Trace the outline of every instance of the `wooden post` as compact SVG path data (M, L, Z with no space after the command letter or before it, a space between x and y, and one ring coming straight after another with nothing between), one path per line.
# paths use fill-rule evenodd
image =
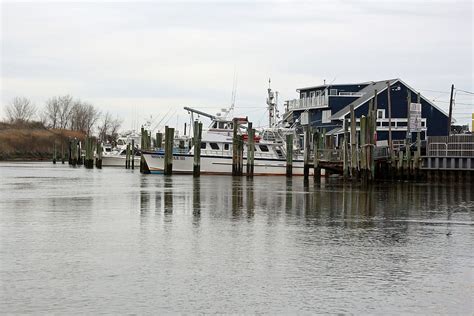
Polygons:
M365 116L361 116L360 123L360 141L361 147L360 145L361 150L360 161L360 172L363 184L364 183L365 184L367 180L367 167L366 152L367 154L366 147L366 138L367 120Z
M82 165L83 164L82 151L82 146L81 141L78 141L77 148L77 163L78 165Z
M56 164L57 157L56 146L56 142L54 139L53 148L53 164Z
M102 145L100 141L100 139L97 143L96 148L96 168L101 169L102 167L102 160L103 150Z
M135 165L135 141L136 140L132 139L131 152L132 150L131 155L131 169L134 169Z
M309 126L304 126L304 174L304 181L308 180L309 174L309 168L310 148L310 131Z
M390 154L391 158L393 156L392 154L393 150L392 133L392 120L391 101L391 92L390 83L391 82L387 81L387 91L388 111L388 125L389 123L388 130L388 142Z
M451 89L450 98L449 109L448 126L448 136L452 135L451 134L451 128L452 114L453 104L454 84L452 84Z
M254 131L252 122L248 122L248 126L247 133L248 137L247 146L247 168L246 173L248 177L253 177L254 173L254 160L255 140L255 129Z
M237 177L238 173L238 127L237 120L233 118L233 130L232 149L232 175Z
M128 169L130 168L130 144L127 144L126 147L126 157L125 168Z
M170 128L166 126L165 129L165 149L164 174L167 175L172 175L173 161L173 150L174 132L174 128Z
M286 175L287 177L291 177L292 176L292 172L293 152L293 134L289 134L287 135L286 136Z
M348 123L348 119L344 118L343 125L344 129L343 150L343 175L346 180L349 176L350 170L349 161L348 156L349 158L349 147L348 149L349 143Z
M194 134L194 155L193 172L193 176L195 177L199 177L200 175L200 169L201 147L202 127L202 123L197 122L199 121L194 121L194 126L193 130Z
M355 115L354 106L355 105L351 104L350 108L351 124L350 134L351 162L351 177L356 179L358 170L357 156L356 127L356 120Z
M64 140L62 136L61 139L61 160L63 165L65 163L65 159L64 144Z
M162 148L162 142L163 134L158 132L157 134L156 132L156 148L158 149Z
M369 138L370 140L370 158L369 163L370 161L370 179L373 180L375 179L375 150L376 144L377 122L377 90L375 90L374 103L372 109L371 117L370 122Z
M411 95L411 91L407 89L407 123L406 144L405 148L406 152L406 161L404 169L405 176L408 178L410 177L411 163L411 144L412 138L410 124L410 120L411 114L410 116Z
M419 180L421 165L420 167L421 159L421 122L420 124L420 128L417 129L416 151L415 155L414 166L414 175L416 180ZM419 92L417 95L417 103L421 104L421 95Z
M313 164L313 173L314 181L316 182L320 182L321 180L321 168L319 165L319 150L321 146L321 134L317 131L313 133L313 147L314 151Z

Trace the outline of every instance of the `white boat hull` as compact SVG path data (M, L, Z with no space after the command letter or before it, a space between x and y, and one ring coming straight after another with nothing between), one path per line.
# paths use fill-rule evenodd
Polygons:
M126 156L108 156L104 155L102 158L102 166L113 167L125 167L125 164ZM134 161L135 166L139 166L140 164L140 156L135 156Z
M209 156L201 155L200 170L201 174L213 174L232 175L232 156L226 156L221 157L215 156ZM286 175L286 161L281 159L275 159L255 158L254 165L254 175ZM173 154L173 174L192 174L193 170L194 157L189 154ZM142 153L151 173L163 173L164 169L164 153ZM293 161L293 175L303 175L303 161ZM246 158L244 158L244 164L243 173L246 174ZM310 176L314 173L310 168Z

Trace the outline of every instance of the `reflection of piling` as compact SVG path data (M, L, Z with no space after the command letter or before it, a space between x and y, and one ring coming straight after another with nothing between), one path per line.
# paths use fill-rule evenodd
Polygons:
M173 148L174 132L174 128L169 128L167 125L165 128L165 143L164 164L164 174L166 175L170 175L172 174L173 164L172 165L173 159Z
M193 156L194 154L193 169L193 176L195 177L199 177L200 175L200 171L201 149L202 127L202 123L195 121L194 124L194 149Z
M254 174L254 161L255 141L255 129L253 129L252 124L250 121L248 124L248 128L247 155L247 171L246 169L247 176L252 177Z
M291 177L292 176L292 172L293 164L292 166L293 160L293 134L289 134L287 135L286 136L286 175L287 177Z

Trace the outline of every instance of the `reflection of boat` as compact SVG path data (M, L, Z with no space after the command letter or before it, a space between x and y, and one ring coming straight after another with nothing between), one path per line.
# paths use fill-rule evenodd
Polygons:
M125 166L126 156L126 151L127 145L122 145L124 146L117 147L111 151L109 152L104 152L102 158L102 166L118 166L123 167ZM140 164L141 155L140 151L136 148L135 149L135 153L134 162L135 166L139 166Z

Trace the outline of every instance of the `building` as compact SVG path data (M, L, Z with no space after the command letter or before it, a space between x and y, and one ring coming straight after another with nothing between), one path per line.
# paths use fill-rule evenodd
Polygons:
M392 136L394 143L406 139L408 122L408 94L411 93L411 103L417 103L418 93L399 78L387 80L348 84L330 84L296 89L300 98L285 102L285 108L284 121L290 125L298 125L301 113L308 110L309 116L309 123L311 127L326 131L326 135L331 135L335 137L336 144L340 144L345 119L350 119L350 109L353 104L357 122L363 114L367 116L370 100L377 96L377 142L388 141L389 127L388 96L387 87L390 87L391 114ZM429 100L421 95L420 99L421 107L421 126L420 130L421 138L424 139L428 136L443 136L448 134L448 115ZM416 139L416 133L412 133L412 140Z

